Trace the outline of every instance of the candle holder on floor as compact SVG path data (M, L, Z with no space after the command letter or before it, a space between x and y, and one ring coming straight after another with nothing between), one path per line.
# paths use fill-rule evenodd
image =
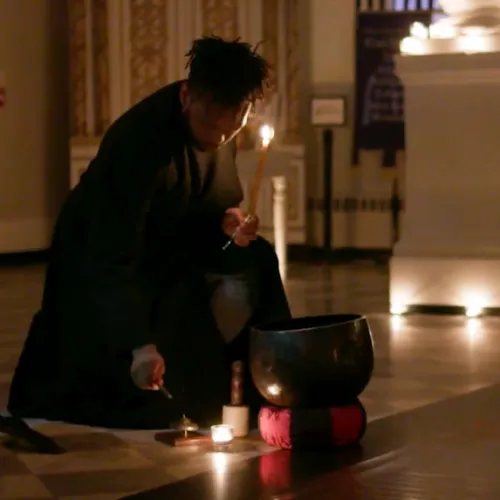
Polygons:
M233 427L229 425L221 424L223 425L213 425L211 428L211 437L214 451L218 452L227 451L232 443L234 438Z

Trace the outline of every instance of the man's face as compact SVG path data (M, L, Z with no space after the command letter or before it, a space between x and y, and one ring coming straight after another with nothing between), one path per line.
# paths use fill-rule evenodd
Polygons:
M185 87L181 93L181 101L184 113L186 114L193 136L199 148L205 151L214 151L235 137L236 134L246 125L252 106L250 102L243 103L239 106L232 108L225 108L210 100L209 96L203 95L192 96Z

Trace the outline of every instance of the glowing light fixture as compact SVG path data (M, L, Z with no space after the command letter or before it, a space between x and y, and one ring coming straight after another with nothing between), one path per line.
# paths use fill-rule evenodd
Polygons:
M400 50L402 54L411 55L421 55L426 53L425 48L421 40L417 38L411 37L405 37L400 44Z
M414 23L410 28L409 36L403 39L400 43L400 52L404 55L422 55L429 54L462 53L466 54L483 53L491 52L500 50L500 37L499 33L485 27L479 26L465 26L459 27L449 19L444 19L432 25L428 28L421 23Z
M423 24L419 22L416 22L411 25L410 30L410 35L413 37L418 38L425 39L429 37L429 28L428 28Z
M468 318L476 318L482 314L483 314L484 310L484 308L477 304L474 305L468 306L467 306L465 310L465 313Z
M429 34L431 39L451 39L457 36L457 28L445 20L434 24L430 26L429 30Z
M473 292L469 292L464 296L463 303L465 307L465 315L469 318L476 318L484 314L484 308L488 306L489 301L485 294L480 292L475 291Z
M400 303L392 303L390 309L390 313L395 316L399 316L404 314L408 311L408 307L404 304Z
M464 33L459 39L459 46L462 52L469 54L487 52L490 50L490 41L485 32L481 30L475 29L466 34Z

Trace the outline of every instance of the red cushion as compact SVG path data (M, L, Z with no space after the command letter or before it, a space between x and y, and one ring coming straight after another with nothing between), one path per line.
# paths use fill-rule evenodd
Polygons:
M267 444L284 449L311 448L329 448L350 445L358 442L363 437L366 427L366 412L361 403L357 402L350 405L339 407L319 409L264 407L260 410L259 419L259 428L261 436Z

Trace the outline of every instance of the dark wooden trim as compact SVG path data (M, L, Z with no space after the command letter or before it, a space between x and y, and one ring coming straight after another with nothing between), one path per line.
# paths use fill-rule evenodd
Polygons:
M305 245L293 244L288 246L288 257L291 262L322 263L345 263L357 261L365 261L370 260L378 264L387 264L392 254L392 249L386 248L363 249L348 247L334 248L327 251L320 247Z
M47 263L49 254L49 250L42 250L40 251L26 252L12 253L0 254L0 266L17 266L39 264L43 264Z
M463 306L443 305L436 305L416 304L408 307L408 308L404 315L413 315L417 314L424 315L442 315L465 316L467 308ZM500 307L489 307L482 310L481 316L500 316Z

